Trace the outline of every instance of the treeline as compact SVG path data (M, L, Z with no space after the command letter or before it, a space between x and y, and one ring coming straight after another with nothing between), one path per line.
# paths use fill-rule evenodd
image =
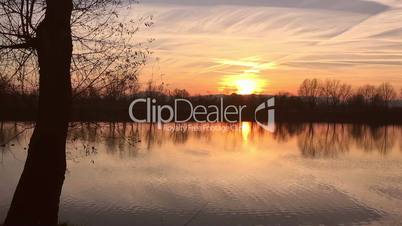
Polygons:
M224 106L233 105L247 105L247 109L243 111L242 119L249 121L254 121L254 109L269 98L275 96L276 121L288 122L322 122L381 123L402 123L402 103L395 88L390 83L383 83L377 86L369 85L354 88L350 85L337 80L306 79L299 85L298 95L282 92L275 95L202 95L190 96L189 92L184 89L169 90L164 84L156 85L150 82L141 87L136 83L118 82L102 89L92 87L74 94L73 109L73 121L129 121L128 108L133 99L148 97L156 99L159 105L173 105L176 98L186 98L194 105L213 105L220 106L221 97L224 101ZM0 79L0 120L34 120L37 109L37 92L21 92L5 81ZM146 115L146 106L140 106L136 111L141 115ZM189 109L182 109L178 115L189 115ZM260 115L261 118L266 119L266 115Z
M305 79L300 85L298 91L298 96L287 93L280 93L276 96L278 113L277 115L280 121L315 122L337 122L360 123L391 124L398 124L402 123L402 102L395 88L390 83L383 83L377 86L371 85L365 85L354 88L350 85L335 79L321 80L315 79ZM402 89L399 94L402 96Z
M141 87L138 81L128 80L116 80L101 86L88 86L84 89L78 89L79 85L73 86L73 120L84 121L125 121L129 119L127 113L129 104L136 98L149 97L157 99L160 104L165 103L174 98L190 98L189 92L184 89L168 89L165 84L156 84L152 81L148 82ZM27 121L35 120L37 111L38 95L37 89L24 89L19 85L13 84L9 78L0 75L0 120L20 120Z
M340 105L347 105L351 107L392 107L392 103L398 100L398 95L395 88L390 83L383 83L377 86L370 85L366 85L353 89L351 85L343 83L339 80L332 80L330 79L323 81L316 79L306 79L301 84L298 91L299 97L312 108L319 106L327 106L336 107ZM401 97L402 95L402 88L401 90Z

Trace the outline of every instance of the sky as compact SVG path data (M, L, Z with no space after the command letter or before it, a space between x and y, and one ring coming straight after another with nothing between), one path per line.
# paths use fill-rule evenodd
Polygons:
M306 78L335 78L355 86L385 82L389 82L397 88L402 88L402 0L280 0L143 0L132 9L135 15L153 15L154 26L150 30L141 32L141 36L156 39L150 47L153 52L152 59L140 75L140 81L145 82L151 79L156 83L164 82L169 88L186 88L191 94L242 93L276 93L282 91L296 93L298 85Z

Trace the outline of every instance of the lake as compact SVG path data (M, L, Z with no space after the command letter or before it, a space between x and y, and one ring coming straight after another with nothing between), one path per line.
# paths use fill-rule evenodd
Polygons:
M72 123L68 143L68 166L60 203L60 222L75 225L91 226L96 225L182 226L289 225L402 225L402 126L379 126L344 124L277 124L276 133L267 132L254 123L244 122L240 124L167 124L160 128L149 124L119 123ZM7 122L0 125L0 144L6 142L17 134L22 133L0 150L0 223L4 220L25 161L27 145L32 131L32 124L19 122Z

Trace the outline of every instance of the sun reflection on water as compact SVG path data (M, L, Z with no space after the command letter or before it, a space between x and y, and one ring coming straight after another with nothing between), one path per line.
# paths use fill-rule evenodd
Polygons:
M241 130L243 141L246 143L248 143L250 134L251 132L251 122L242 122L241 125Z

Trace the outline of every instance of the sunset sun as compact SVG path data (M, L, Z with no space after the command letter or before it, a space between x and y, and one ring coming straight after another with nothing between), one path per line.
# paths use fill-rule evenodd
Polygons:
M266 88L267 79L262 76L262 72L266 70L271 70L276 68L276 64L273 62L264 63L259 57L252 57L239 60L233 60L221 59L215 60L219 65L220 69L223 71L227 70L229 73L238 72L234 74L227 75L222 78L220 90L227 93L235 93L240 95L257 94L264 92Z
M235 93L243 95L256 93L258 90L258 82L257 80L247 79L240 79L242 80L238 80L234 83L236 83L237 92Z

